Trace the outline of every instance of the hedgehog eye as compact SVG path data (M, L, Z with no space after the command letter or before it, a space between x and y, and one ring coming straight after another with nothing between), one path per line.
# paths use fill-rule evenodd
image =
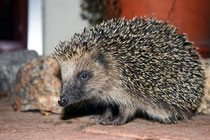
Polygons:
M84 80L88 80L89 78L89 74L85 72L84 72L80 74L79 77L80 79L84 81Z

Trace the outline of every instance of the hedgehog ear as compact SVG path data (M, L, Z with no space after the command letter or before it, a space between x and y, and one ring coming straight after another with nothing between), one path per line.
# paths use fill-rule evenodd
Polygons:
M97 62L103 66L105 67L103 68L106 68L108 64L107 65L107 61L105 55L103 54L99 51L96 52L96 54L95 52L93 56L92 54L92 58L93 58L95 62Z

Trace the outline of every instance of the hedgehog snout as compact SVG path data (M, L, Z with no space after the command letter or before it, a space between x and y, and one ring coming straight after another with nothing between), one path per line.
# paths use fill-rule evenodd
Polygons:
M59 105L62 106L66 106L68 104L69 100L66 96L61 96L59 101L58 102Z

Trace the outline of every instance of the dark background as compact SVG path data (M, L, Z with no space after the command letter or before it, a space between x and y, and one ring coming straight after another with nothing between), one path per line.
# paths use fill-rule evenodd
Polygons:
M7 51L22 49L26 49L27 39L27 0L0 0L0 52Z

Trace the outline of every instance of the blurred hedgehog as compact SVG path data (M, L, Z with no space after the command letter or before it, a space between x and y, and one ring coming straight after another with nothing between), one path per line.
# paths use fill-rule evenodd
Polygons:
M178 120L185 119L190 119L199 105L204 91L204 83L205 79L204 72L201 66L200 57L197 52L195 47L189 42L184 34L179 34L177 28L165 22L159 21L153 18L146 19L144 18L135 18L132 20L127 20L123 19L107 21L85 30L80 34L75 34L70 41L62 41L55 49L54 56L58 61L61 67L62 83L63 84L59 104L65 106L87 100L97 103L101 103L106 105L106 110L97 120L100 124L107 125L120 125L124 124L133 118L136 113L140 112L147 115L150 119L164 123L177 123ZM114 116L112 108L113 105L117 106L119 110L118 114Z

